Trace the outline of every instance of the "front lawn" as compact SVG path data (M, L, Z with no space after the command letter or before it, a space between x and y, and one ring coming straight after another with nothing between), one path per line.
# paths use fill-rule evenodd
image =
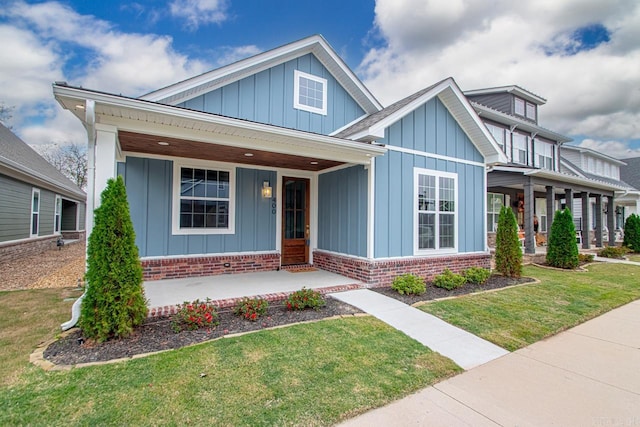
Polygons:
M639 254L629 253L631 254L627 254L627 258L631 261L638 262L640 262L640 254Z
M632 265L597 263L588 267L589 272L561 271L531 266L524 267L523 275L538 278L542 283L503 290L499 292L483 294L436 302L424 305L419 308L486 339L510 351L516 350L597 316L616 307L640 298L640 268Z

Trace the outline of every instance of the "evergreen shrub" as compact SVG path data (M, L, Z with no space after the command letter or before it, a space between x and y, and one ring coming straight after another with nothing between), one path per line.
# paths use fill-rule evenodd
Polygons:
M625 223L623 243L623 246L636 253L640 253L640 216L637 214L632 214L626 219Z
M426 290L426 285L424 280L417 276L412 274L405 274L395 278L392 284L392 289L397 291L400 294L414 295L418 295L423 294Z
M480 284L484 284L489 278L491 274L490 270L485 268L479 267L471 267L463 271L463 275L468 283Z
M523 256L518 235L518 228L515 216L511 208L504 205L499 213L496 237L496 245L495 258L496 270L503 275L507 277L520 277L522 273L522 262Z
M571 212L568 208L560 211L556 211L552 225L547 245L546 261L550 266L567 269L575 269L579 264L578 248L576 237L576 232Z
M434 285L437 287L443 288L448 290L452 290L459 287L464 285L468 281L465 277L459 274L454 273L448 269L445 269L444 272L434 277Z

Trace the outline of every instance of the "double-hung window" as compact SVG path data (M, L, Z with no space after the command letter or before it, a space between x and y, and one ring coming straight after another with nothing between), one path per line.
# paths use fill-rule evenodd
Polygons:
M506 129L489 123L485 123L488 129L502 150L505 151L505 141Z
M415 189L415 209L414 224L415 240L414 248L416 254L426 254L434 252L455 252L457 248L457 174L416 168L414 177Z
M314 113L325 115L327 114L327 80L323 78L295 70L294 73L294 108L307 111Z
M542 141L536 139L535 142L536 165L534 166L541 168L549 170L553 170L553 154L554 148L552 144Z
M174 185L172 225L173 234L234 234L234 173L233 169L184 165L175 163L174 168Z
M515 132L512 134L513 142L513 161L516 163L527 165L527 136Z
M40 190L36 188L32 188L32 198L31 221L31 237L36 237L39 233L39 226L40 204Z
M497 232L497 227L498 219L502 206L504 206L504 195L497 193L487 193L487 232Z
M54 232L58 234L61 230L61 220L62 204L62 200L60 196L56 194L55 201L54 226Z
M525 116L525 101L522 99L516 97L514 101L514 106L515 114L519 115L520 116Z

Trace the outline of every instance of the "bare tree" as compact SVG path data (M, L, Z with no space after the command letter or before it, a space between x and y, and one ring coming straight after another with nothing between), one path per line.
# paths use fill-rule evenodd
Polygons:
M87 179L87 150L85 146L76 143L60 145L55 143L47 145L34 147L39 154L82 189L86 189Z
M8 106L2 101L0 101L0 123L9 129L13 129L11 128L13 127L8 124L13 116L12 117L12 113L15 107L13 106Z

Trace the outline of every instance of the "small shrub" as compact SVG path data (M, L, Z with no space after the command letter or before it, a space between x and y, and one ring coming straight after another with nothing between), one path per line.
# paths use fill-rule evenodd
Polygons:
M518 228L515 216L511 208L507 206L503 206L498 217L498 226L496 236L496 247L495 256L496 270L503 275L507 277L520 277L522 270L522 262L523 256L518 235Z
M234 309L234 314L242 317L247 320L255 321L261 316L266 315L268 307L268 302L264 299L250 299L246 298L241 301L239 301Z
M411 274L405 274L395 278L392 284L392 289L397 291L400 294L414 295L418 295L423 294L426 290L426 285L423 279L415 275Z
M640 253L640 216L637 214L631 214L625 221L624 231L623 246L628 247L632 252Z
M571 212L568 208L564 210L556 211L552 225L547 248L546 261L550 266L567 269L575 269L579 264L578 249L576 239L576 231Z
M580 264L584 264L588 263L593 262L594 259L594 255L590 254L581 254L581 252L578 256L579 258L579 262Z
M491 274L490 270L480 267L472 267L467 269L462 273L468 283L480 284L484 284L489 278Z
M207 297L207 301L202 302L199 300L188 302L178 305L178 311L172 318L172 327L175 332L179 332L185 329L190 330L194 330L205 327L214 327L218 325L218 315L214 304Z
M303 310L306 308L313 308L314 310L318 310L326 304L320 293L311 289L303 288L291 294L286 301L286 306L288 310Z
M465 284L467 280L464 276L452 272L446 268L442 274L438 275L434 278L434 285L438 287L443 288L448 290L452 290L461 286Z
M604 248L598 252L598 256L608 258L622 259L628 251L627 249L623 247L610 246L605 248Z

